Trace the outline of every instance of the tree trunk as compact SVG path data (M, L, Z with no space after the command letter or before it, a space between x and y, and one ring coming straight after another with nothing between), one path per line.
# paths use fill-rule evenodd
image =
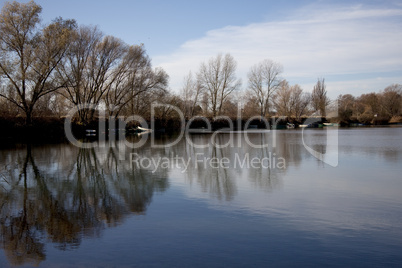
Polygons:
M26 116L25 125L28 126L32 126L32 111L33 110L29 109L25 111Z

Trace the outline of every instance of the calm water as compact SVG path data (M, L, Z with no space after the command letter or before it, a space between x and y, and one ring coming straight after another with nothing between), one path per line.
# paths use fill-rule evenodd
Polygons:
M169 266L190 267L312 266L402 266L402 128L357 128L325 130L316 129L300 130L279 130L273 133L238 135L192 135L189 141L183 139L170 147L161 146L175 141L175 137L157 138L152 145L150 138L140 149L127 148L122 142L98 142L93 149L81 149L69 144L37 145L18 145L0 149L0 267L15 265L49 267L150 267ZM319 160L318 154L308 152L307 147L325 156ZM138 143L138 138L133 137L127 142ZM265 143L270 145L264 148L254 148ZM333 162L335 155L338 159L337 167ZM338 146L334 138L334 134L338 135Z

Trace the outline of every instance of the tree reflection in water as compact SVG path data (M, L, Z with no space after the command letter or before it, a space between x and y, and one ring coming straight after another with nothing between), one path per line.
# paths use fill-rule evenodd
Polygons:
M154 180L155 175L145 170L132 169L119 163L114 151L110 149L104 162L100 161L102 154L93 149L80 149L69 146L62 147L61 151L45 162L36 163L36 158L40 158L47 153L46 148L33 148L28 145L24 157L20 150L9 154L5 157L8 164L1 175L0 184L0 241L7 257L12 265L20 265L26 263L38 264L46 258L44 247L47 242L55 243L56 247L62 250L73 249L79 246L83 237L89 237L98 236L104 228L118 225L131 213L143 214L151 202L154 191L164 191L168 187L166 171L157 172L158 180ZM71 161L71 149L76 154L75 161ZM57 162L57 168L52 167Z
M287 160L283 148L274 147L272 143L272 135L264 133L234 133L230 134L219 134L214 136L208 135L193 135L189 137L192 143L198 145L209 145L204 148L198 148L188 143L182 145L181 152L185 159L191 159L191 163L185 173L187 181L191 184L195 182L199 184L202 190L215 199L228 201L233 200L238 193L239 182L248 182L256 188L263 191L269 192L282 186L282 182L280 178L282 173L287 171L275 166L275 161L272 162L272 166L266 168L261 166L254 168L251 164L251 159L268 159L273 160L273 158L283 157ZM222 165L217 164L211 169L208 160L206 164L202 160L215 158L218 162L224 159L226 164ZM253 145L262 145L267 143L268 147L259 148ZM262 164L266 166L270 163L266 161ZM245 137L247 137L249 143L247 143Z
M130 154L134 153L141 158L155 159L168 158L178 158L190 161L188 168L181 174L188 184L196 183L202 191L209 194L213 199L232 201L238 193L238 188L250 184L259 190L267 192L282 186L281 176L286 171L273 166L272 168L253 168L247 162L245 167L239 164L247 154L250 159L257 158L267 158L275 152L277 157L282 157L291 162L299 162L301 158L300 145L289 142L290 137L279 135L277 139L279 145L273 146L270 135L254 133L248 136L249 141L254 145L269 144L268 148L257 148L247 143L243 135L195 135L190 137L194 144L207 144L206 148L195 148L185 138L172 147L153 148L149 141L140 149L127 149L124 142L106 142L92 149L80 149L71 145L27 146L26 150L0 151L0 163L6 165L0 181L0 212L1 244L11 263L16 265L28 262L37 264L46 258L44 249L47 243L54 243L57 248L64 250L77 248L84 237L98 237L104 228L113 227L123 222L128 215L137 214L144 214L151 201L155 191L164 191L169 187L168 174L173 169L160 166L155 170L138 167L130 162ZM228 159L228 167L224 168L220 167L212 168L200 158L211 159ZM160 146L170 142L175 137L155 140ZM233 146L214 146L213 144L226 144L233 138Z

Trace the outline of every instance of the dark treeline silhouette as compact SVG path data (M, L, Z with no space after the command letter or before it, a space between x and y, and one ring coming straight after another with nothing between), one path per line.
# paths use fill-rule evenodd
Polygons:
M151 60L143 44L130 45L113 36L106 36L96 27L77 24L76 20L66 20L60 17L47 24L41 23L41 7L33 1L27 3L9 2L5 3L0 14L0 125L5 129L18 129L7 133L11 137L23 127L29 127L32 133L36 125L39 132L46 130L52 132L44 135L58 135L62 132L64 119L71 109L76 109L73 120L76 125L86 127L99 120L99 110L104 111L104 119L109 118L128 117L134 115L150 120L152 112L161 126L173 125L168 120L177 122L178 112L172 107L177 107L186 119L202 116L212 119L227 116L233 119L237 118L240 110L242 119L254 117L268 118L281 116L300 123L308 116L328 117L331 109L338 108L339 112L338 117L332 114L331 121L344 122L379 123L400 122L402 113L402 94L401 85L397 84L391 85L379 93L364 94L358 97L347 94L339 96L337 104L328 98L324 78L319 78L311 93L303 89L298 85L290 85L282 76L283 68L281 64L268 59L263 60L250 68L247 84L243 91L241 80L236 77L237 63L231 54L219 54L202 63L196 74L189 73L185 76L182 88L175 91L169 90L168 84L169 76L162 68L152 68ZM154 103L165 104L159 106L152 111L152 107Z

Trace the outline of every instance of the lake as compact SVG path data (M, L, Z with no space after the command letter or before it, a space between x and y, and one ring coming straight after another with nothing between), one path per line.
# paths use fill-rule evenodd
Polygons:
M377 266L402 267L402 127L370 127L361 128L294 129L265 132L200 134L179 138L175 136L134 136L118 141L91 141L89 148L80 148L69 143L49 144L15 144L0 148L0 221L1 233L0 266L79 267L158 267L162 266L197 267L227 267L308 266L358 267Z

